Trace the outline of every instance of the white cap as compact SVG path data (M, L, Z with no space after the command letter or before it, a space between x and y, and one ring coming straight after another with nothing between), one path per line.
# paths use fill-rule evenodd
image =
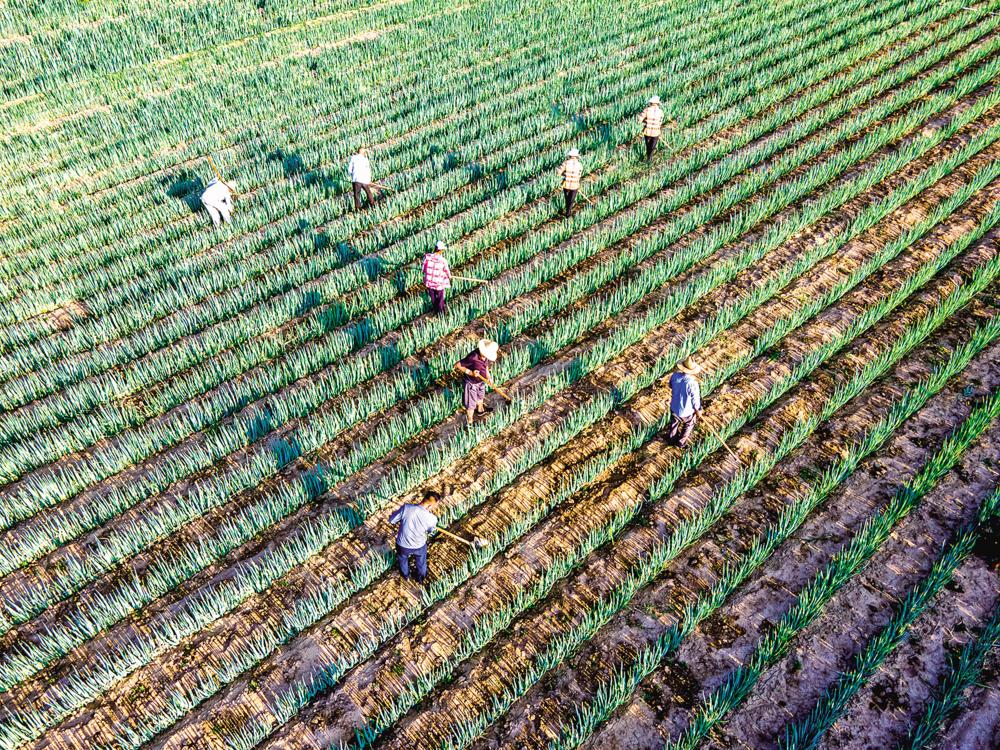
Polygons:
M498 355L499 345L497 342L487 339L480 339L478 343L478 350L481 355L491 362L495 362Z
M652 95L649 100L649 104L659 104L660 102L660 98L656 95Z
M438 240L435 247L437 251L445 250L447 247L446 243L440 240Z
M567 153L568 158L569 157L579 157L580 153L578 149L576 148L571 148Z

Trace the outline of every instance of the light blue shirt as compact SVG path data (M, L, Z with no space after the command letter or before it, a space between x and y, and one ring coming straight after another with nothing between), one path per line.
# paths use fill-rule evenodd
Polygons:
M676 372L671 375L669 383L672 391L671 404L671 412L678 417L685 418L690 416L696 411L701 410L700 385L695 377L681 372Z
M427 534L437 527L438 517L419 505L409 504L404 504L390 516L390 523L399 524L399 529L396 540L398 546L408 549L419 549L427 545Z

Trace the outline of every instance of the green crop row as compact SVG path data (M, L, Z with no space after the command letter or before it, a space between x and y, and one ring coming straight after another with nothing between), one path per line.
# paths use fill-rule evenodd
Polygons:
M937 693L929 702L917 725L911 730L906 740L899 746L908 750L917 750L931 744L944 728L947 722L962 705L965 693L978 682L987 656L1000 644L1000 606L997 606L991 619L981 631L977 640L970 641L953 660L949 671L938 688Z
M786 726L780 744L781 748L812 749L817 748L828 730L844 715L850 701L873 676L886 659L904 640L910 627L932 604L940 590L951 581L956 570L968 557L983 534L983 526L1000 513L1000 492L995 491L978 509L975 521L960 530L933 564L927 576L908 591L887 625L868 641L862 651L853 657L851 668L840 674L835 682L827 688L806 716Z

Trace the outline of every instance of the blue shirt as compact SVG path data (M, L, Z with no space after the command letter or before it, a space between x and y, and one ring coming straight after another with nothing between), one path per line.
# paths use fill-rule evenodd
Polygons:
M671 375L669 383L672 391L671 404L671 412L678 417L685 418L690 416L697 410L701 410L700 387L695 377L681 372L676 372Z
M390 523L399 524L399 529L396 540L398 546L408 549L419 549L427 545L427 534L437 527L438 517L419 505L409 504L404 504L390 516Z

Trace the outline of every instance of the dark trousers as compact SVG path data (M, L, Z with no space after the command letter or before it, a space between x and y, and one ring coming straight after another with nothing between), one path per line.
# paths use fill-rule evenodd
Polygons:
M446 289L435 289L427 288L428 293L432 307L437 313L444 313L446 310L446 304L445 300L446 296Z
M354 205L356 210L360 210L361 206L361 200L360 198L362 189L364 190L367 196L369 206L373 204L374 200L372 191L370 185L357 182L352 182Z
M658 136L644 136L646 151L646 160L648 161L651 159L652 155L655 150L658 140Z
M681 418L676 415L672 415L673 419L669 429L668 436L669 442L683 448L690 442L697 420L697 414L693 414L688 417Z
M416 564L416 579L421 582L426 578L428 572L427 557L427 544L422 547L417 549L405 548L397 545L397 558L400 571L404 578L409 579L410 575L410 558L414 556Z
M571 215L572 209L578 192L575 188L574 190L564 189L565 207L565 216L568 217Z

